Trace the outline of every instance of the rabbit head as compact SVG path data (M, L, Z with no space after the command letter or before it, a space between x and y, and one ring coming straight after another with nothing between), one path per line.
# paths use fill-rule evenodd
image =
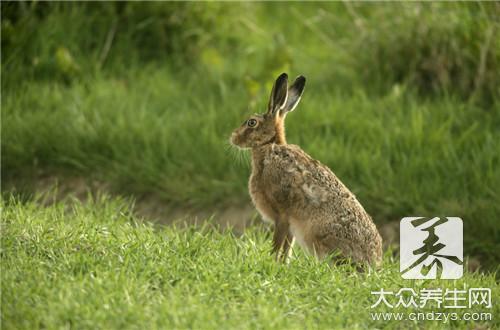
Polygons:
M292 85L288 88L288 74L282 73L277 79L272 89L268 106L267 113L254 115L249 118L238 128L231 134L231 143L242 148L254 148L271 143L282 144L286 144L284 125L284 120L287 113L293 111L299 102L305 87L305 77L301 76L297 77Z

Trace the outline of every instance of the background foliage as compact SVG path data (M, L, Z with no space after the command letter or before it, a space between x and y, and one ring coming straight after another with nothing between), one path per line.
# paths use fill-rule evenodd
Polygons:
M283 71L309 78L301 107L287 119L288 139L328 165L350 187L379 225L411 214L460 216L465 220L467 253L478 254L490 265L499 260L500 174L500 106L500 56L499 3L399 3L383 4L341 3L202 3L44 3L36 2L2 3L2 179L22 192L42 175L72 176L81 175L104 181L121 194L153 194L165 202L190 207L247 203L246 183L249 172L248 161L239 159L227 144L229 133L251 113L263 111L273 79Z

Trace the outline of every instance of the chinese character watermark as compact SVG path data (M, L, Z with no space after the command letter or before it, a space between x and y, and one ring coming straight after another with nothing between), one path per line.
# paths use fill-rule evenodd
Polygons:
M486 308L492 308L491 288L480 288L458 289L456 288L444 290L440 288L429 289L423 288L417 292L414 288L402 288L397 292L389 290L387 291L383 288L378 291L371 291L372 296L376 296L375 301L370 307L373 308L380 306L384 306L392 308L401 306L407 308L428 308L428 307L452 309L459 309L470 308L474 306L480 306Z
M418 217L404 217L400 223L400 270L404 279L457 279L462 277L463 273L463 227L462 220L457 217L432 218Z

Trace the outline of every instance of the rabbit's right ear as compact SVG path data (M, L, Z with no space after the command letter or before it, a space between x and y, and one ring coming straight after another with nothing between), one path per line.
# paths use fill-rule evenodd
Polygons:
M275 115L280 109L284 107L287 101L288 89L288 76L286 73L282 73L277 79L272 89L268 106L268 113Z
M303 93L305 87L306 79L304 76L298 76L288 90L288 93L286 103L280 113L282 116L289 112L293 111L299 102Z

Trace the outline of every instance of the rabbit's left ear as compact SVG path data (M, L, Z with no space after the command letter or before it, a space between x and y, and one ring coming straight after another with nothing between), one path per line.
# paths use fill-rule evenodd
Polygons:
M289 112L293 111L299 102L303 93L305 87L306 79L304 76L298 76L288 90L288 96L284 105L280 112L281 116Z

